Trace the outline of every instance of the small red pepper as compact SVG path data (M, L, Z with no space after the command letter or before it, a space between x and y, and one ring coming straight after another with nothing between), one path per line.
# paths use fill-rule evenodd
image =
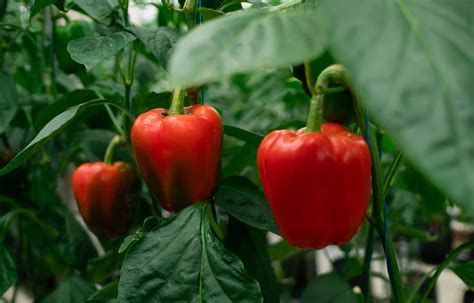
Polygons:
M130 223L129 216L129 204L135 192L137 181L137 176L134 170L129 164L122 162L116 162L112 165L101 162L85 163L79 166L74 172L72 178L72 187L79 210L87 226L98 236L102 238L112 238L124 235L128 231Z
M132 145L137 163L151 192L161 203L164 208L169 211L179 211L191 203L208 200L214 193L220 170L220 155L223 137L223 126L219 115L215 109L207 105L193 105L176 114L172 113L166 109L158 108L142 114L137 118L132 127L131 136Z
M266 136L259 147L257 159L262 185L282 235L290 244L300 247L319 249L328 245L348 242L355 234L363 222L367 211L370 194L371 159L369 148L363 139L356 135L347 131L343 126L333 123L322 123L319 132L306 132L302 129L296 132L288 130L275 131Z

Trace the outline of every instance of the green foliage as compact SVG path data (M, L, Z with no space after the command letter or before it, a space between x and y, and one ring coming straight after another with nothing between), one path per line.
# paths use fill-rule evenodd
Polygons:
M449 268L461 278L466 284L466 285L472 289L474 289L474 261L469 261L469 262L453 264Z
M221 242L213 235L207 215L208 204L195 204L185 209L147 234L128 250L121 272L121 278L119 283L118 298L120 302L141 302L145 301L166 302L179 300L192 301L197 300L225 302L256 302L261 301L260 287L256 281L249 277L245 271L242 263L237 257L226 250Z
M262 294L265 302L279 302L279 285L272 267L270 258L267 249L267 244L266 233L262 230L257 229L235 219L231 218L227 226L227 232L224 242L226 249L237 255L242 261L249 275L259 282L262 290Z
M379 2L368 1L348 5L346 1L322 1L318 14L332 34L328 42L329 48L334 57L346 67L355 90L374 118L397 143L404 152L405 156L456 202L472 213L474 209L472 201L474 176L468 169L474 165L474 158L470 152L474 147L474 140L468 140L474 114L469 93L471 85L467 79L474 77L472 68L467 67L474 62L470 54L468 22L472 8L464 1L420 1L415 3ZM385 19L384 34L380 36L379 24ZM454 41L449 39L450 33L455 33L458 38ZM443 11L446 17L439 19L438 11ZM364 32L363 39L353 32ZM452 46L459 51L451 52Z
M116 298L118 293L118 280L111 282L103 287L103 288L99 290L87 299L87 302L117 302Z
M301 302L316 302L314 301L323 302L341 302L354 303L358 302L352 290L345 280L340 277L334 273L329 273L313 278L308 284L308 286L303 293L301 298Z
M0 72L0 91L2 92L0 96L0 133L4 132L9 125L9 124L14 117L18 107L17 93L15 83L8 75L1 71Z
M42 303L57 303L55 302L74 303L85 302L88 297L94 293L96 289L93 283L75 274L69 274L62 282L56 290L40 301Z
M15 283L17 279L17 271L16 267L15 260L8 249L4 245L1 241L0 243L0 293L4 293L7 289Z
M100 20L105 19L110 16L119 5L119 0L105 0L101 1L87 0L65 0L67 7L73 7L76 5L89 16L95 19Z
M73 59L78 62L84 65L87 69L89 71L104 60L115 55L132 41L136 39L133 35L127 32L116 32L109 36L91 37L85 37L71 41L67 47L67 49Z
M72 107L58 115L44 126L41 130L31 142L17 154L15 156L8 164L0 170L0 176L5 174L22 164L27 159L53 136L59 133L63 129L75 118L86 109L95 105L111 104L117 106L119 106L106 100L94 100Z
M197 28L178 42L169 64L169 69L172 75L183 85L201 84L207 81L218 80L224 76L229 76L236 73L256 71L262 68L278 68L316 58L324 49L325 44L314 17L305 15L293 15L262 10L249 10L232 14L224 18L218 18ZM201 68L204 63L206 68Z
M59 66L61 70L68 74L79 72L82 66L73 60L67 50L67 45L73 40L93 35L93 25L89 22L81 20L76 21L70 21L67 25L63 26L57 26L55 39L56 45L55 44L56 49L55 50L58 61Z
M159 27L156 29L132 28L127 29L135 35L152 53L163 67L167 67L167 62L179 37L179 33L174 29L167 27Z
M231 215L243 222L249 225L260 229L272 231L276 233L279 233L268 203L265 198L264 193L250 181L244 177L235 176L224 179L221 183L220 187L215 197L216 203L219 206Z

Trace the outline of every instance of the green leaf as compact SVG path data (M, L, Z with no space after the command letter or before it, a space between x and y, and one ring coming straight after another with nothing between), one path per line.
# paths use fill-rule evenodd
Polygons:
M399 1L380 1L364 0L356 2L320 0L319 17L330 35L329 44L331 54L347 68L348 75L356 92L375 120L395 141L403 151L406 158L454 201L473 214L474 176L472 172L474 165L474 141L472 135L474 108L472 101L472 80L474 76L474 65L472 25L473 6L467 1L460 0L446 1L441 0Z
M5 15L7 8L8 4L8 0L0 0L0 21L2 21Z
M417 239L421 241L429 242L431 241L435 241L438 237L437 235L433 235L429 232L428 231L417 228L417 227L399 224L392 224L391 229L392 233L395 234L399 235L406 236L410 239Z
M175 44L179 37L179 32L173 28L167 27L159 27L155 29L135 28L127 28L127 30L133 33L153 54L158 60L161 65L166 68L168 60L173 49Z
M317 7L317 4L318 0L303 0L299 1L289 1L283 4L278 6L278 10L284 13L294 15L308 15L315 11Z
M254 146L254 147L258 147L265 136L249 131L236 127L228 125L224 125L224 131L225 135L226 135L236 138Z
M19 166L30 157L50 139L57 134L63 129L76 117L86 109L94 105L109 104L119 107L121 107L107 100L98 99L100 100L94 100L72 107L58 115L48 123L41 130L30 143L17 154L15 156L7 165L0 170L0 176L5 174Z
M88 15L93 18L98 20L102 20L106 18L112 14L112 12L119 6L118 0L103 0L99 1L91 0L66 0L66 6L71 7L73 3L78 6Z
M59 302L64 303L82 303L86 301L88 297L95 293L96 289L93 283L89 281L84 279L76 274L69 274L59 286L59 287L39 302L42 303L55 303Z
M35 15L48 6L52 4L53 4L59 8L59 9L64 10L64 0L35 0L31 9L29 19L31 20Z
M0 245L0 293L6 293L7 289L14 285L17 279L17 271L15 261L9 250L5 246L1 240Z
M2 71L0 71L0 125L0 133L3 133L9 125L16 113L18 108L18 102L17 91L15 86L15 82L5 73Z
M93 259L88 261L87 267L87 271L86 276L91 280L98 283L102 283L105 279L111 276L115 271L119 270L121 265L123 261L123 255L119 255L116 250L111 250L104 255Z
M256 165L256 158L257 148L252 145L247 143L242 146L232 157L224 168L224 177L227 177L235 175L240 175L245 168L251 165Z
M323 52L325 45L321 31L314 17L306 15L294 15L262 10L249 10L235 13L207 22L203 25L196 28L178 42L170 59L169 70L178 82L184 85L199 84L208 81L218 80L223 77L242 72L249 72L268 67L284 67L318 57Z
M333 302L356 303L358 302L348 283L335 273L329 273L327 274L321 275L314 278L310 281L305 289L302 294L301 299L301 303L309 302L328 303Z
M116 298L118 294L118 280L109 283L95 293L90 297L87 300L87 302L117 302Z
M90 37L86 37L74 40L68 44L67 49L70 54L72 59L81 64L85 65L86 69L89 71L104 60L115 55L130 43L136 39L135 36L127 32L117 32L108 36Z
M245 272L242 262L237 257L226 250L221 242L213 235L207 215L207 204L193 204L162 224L156 229L150 232L129 249L122 267L121 278L119 283L118 298L119 302L174 302L178 301L189 302L203 301L214 302L262 302L259 284Z
M137 242L151 230L154 229L162 223L167 220L161 217L148 217L148 218L144 220L143 226L138 229L132 234L126 237L122 242L119 248L118 253L121 254L128 250L131 246Z
M275 233L279 233L278 229L274 220L271 210L263 192L248 179L244 177L237 176L233 176L224 179L221 183L218 191L215 196L216 204L228 213L239 220L249 225L257 228L271 231Z
M264 302L279 302L279 286L274 272L271 263L267 248L267 240L265 231L254 228L231 217L230 217L224 242L227 249L238 256L244 264L245 268L249 275L258 281L262 289L262 293L264 298Z
M99 98L96 92L88 89L78 89L67 93L63 95L56 101L45 108L39 112L36 118L35 123L35 129L41 129L50 121L56 116L68 109L76 105L84 103L91 100Z
M462 263L457 263L450 266L449 267L455 274L464 281L469 288L474 289L474 261L470 261Z
M291 245L287 242L287 241L283 240L281 241L276 243L269 246L268 251L272 261L283 261L292 256L302 252L304 251L303 249L295 247Z
M219 11L204 7L199 7L197 10L201 15L204 22L208 21L210 20L224 15L224 13L220 11Z

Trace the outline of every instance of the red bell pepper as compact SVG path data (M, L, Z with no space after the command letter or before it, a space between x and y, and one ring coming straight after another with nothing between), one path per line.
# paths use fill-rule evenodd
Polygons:
M72 178L72 187L79 210L87 226L98 236L102 238L112 238L124 235L129 228L129 204L134 194L137 182L137 176L134 170L129 164L122 162L116 162L112 165L101 162L85 163L79 166L74 172Z
M368 147L363 139L347 131L343 126L332 123L321 124L321 131L305 133L303 129L296 132L288 130L274 131L265 137L258 150L257 160L263 187L282 235L288 242L296 246L317 249L328 245L348 242L358 230L364 220L368 205L370 193L371 159Z
M220 170L220 155L223 137L223 126L219 115L215 109L207 105L196 105L175 111L160 108L149 111L140 115L133 124L131 132L131 139L136 161L151 192L160 202L167 211L179 211L191 203L208 200L214 193ZM182 104L182 99L177 102Z

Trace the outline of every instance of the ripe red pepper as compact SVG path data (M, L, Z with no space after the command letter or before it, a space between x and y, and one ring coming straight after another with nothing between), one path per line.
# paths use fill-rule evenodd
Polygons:
M72 187L80 213L88 227L98 236L102 238L112 238L124 235L128 231L130 223L129 216L129 204L134 195L137 183L137 176L134 170L129 164L122 162L116 162L111 165L101 162L85 163L79 166L74 172L72 176Z
M339 244L347 242L355 235L364 220L370 195L371 158L369 148L363 139L356 135L347 131L343 126L333 123L322 123L320 132L306 132L302 129L296 132L288 130L275 131L266 136L259 147L257 159L262 184L273 213L282 235L288 242L295 246L318 249L331 244Z
M151 192L161 203L164 208L169 211L179 211L191 203L208 200L214 193L220 170L220 155L223 137L223 126L219 115L215 109L207 105L195 105L184 108L184 114L169 114L168 110L160 108L149 111L140 115L133 124L131 132L131 139L136 161Z

